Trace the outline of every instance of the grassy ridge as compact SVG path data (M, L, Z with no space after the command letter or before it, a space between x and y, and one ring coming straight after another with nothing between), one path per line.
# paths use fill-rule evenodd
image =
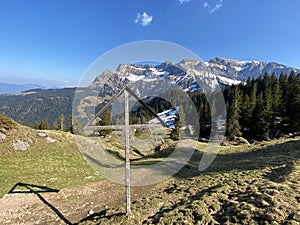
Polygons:
M16 127L17 123L12 120L9 118L1 114L0 115L0 130L3 130L1 131L12 129Z
M16 183L20 182L38 185L45 185L52 188L60 189L66 187L70 187L82 185L100 180L86 162L78 150L73 137L68 133L53 131L42 131L47 132L48 136L56 140L56 143L47 143L45 137L39 137L36 131L19 125L15 130L9 131L7 138L3 141L0 142L0 197L7 193ZM30 143L30 149L26 151L14 151L12 148L12 143L16 140L21 140Z

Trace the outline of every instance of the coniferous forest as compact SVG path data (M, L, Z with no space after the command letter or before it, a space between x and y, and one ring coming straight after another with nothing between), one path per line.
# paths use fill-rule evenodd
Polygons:
M224 91L224 95L227 106L227 122L226 135L230 138L237 136L242 136L248 139L256 139L260 140L272 138L277 138L281 135L296 132L300 130L300 116L298 112L300 109L300 74L296 75L293 71L289 75L281 73L278 79L274 74L270 75L267 73L257 79L247 80L246 85L227 86Z
M265 140L274 138L278 138L283 135L300 131L300 115L298 111L300 110L300 74L296 75L293 71L288 75L283 73L278 77L274 74L269 75L267 72L256 79L249 79L245 82L238 85L226 86L222 89L226 105L227 116L226 127L226 137L230 140L240 136L250 140ZM211 111L215 106L208 103L207 98L207 94L201 93L193 92L188 93L195 105L198 113L200 128L200 137L209 137L211 126ZM147 103L157 112L161 112L172 105L160 98L152 98ZM137 122L143 118L142 120L147 120L151 117L145 110L139 108L131 114L131 123ZM179 90L170 90L166 95L168 99L177 98L181 91ZM184 118L186 125L190 124L189 117ZM190 105L182 105L181 107L188 109ZM216 99L213 104L218 104Z

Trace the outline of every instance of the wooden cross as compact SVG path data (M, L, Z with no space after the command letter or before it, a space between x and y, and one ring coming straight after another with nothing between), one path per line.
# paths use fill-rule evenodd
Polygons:
M130 132L130 128L157 127L161 127L161 125L164 127L169 127L165 123L146 103L141 99L130 89L125 85L118 93L114 95L108 103L98 112L95 115L80 131L89 130L124 130L125 138L125 177L126 199L126 214L129 215L131 211L130 198L130 145L129 140ZM124 97L125 105L124 109L125 115L125 125L98 126L91 126L92 122L113 103L113 101L117 99L124 92ZM129 125L129 102L128 93L132 96L152 114L152 115L156 117L161 124L139 124Z

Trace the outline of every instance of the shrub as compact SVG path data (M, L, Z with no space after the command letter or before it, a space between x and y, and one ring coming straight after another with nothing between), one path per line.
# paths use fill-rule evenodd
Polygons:
M0 115L0 129L5 129L7 130L12 129L16 127L16 122L15 122L11 119L1 114Z

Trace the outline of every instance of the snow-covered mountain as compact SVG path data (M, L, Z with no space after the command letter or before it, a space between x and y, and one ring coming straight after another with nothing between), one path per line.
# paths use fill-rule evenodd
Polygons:
M300 73L300 70L280 64L272 62L271 63L254 61L241 61L223 58L215 58L206 62L196 59L185 59L176 64L169 62L165 62L161 64L157 65L129 64L121 64L114 72L106 70L96 78L90 87L92 89L101 87L103 92L107 94L113 94L125 84L134 83L141 84L145 86L149 83L160 79L164 79L173 84L181 87L186 91L192 92L199 91L202 89L214 89L218 84L225 85L239 84L246 81L248 77L252 78L256 78L266 72L270 74L275 73L278 77L281 72L289 74L293 69L296 73Z
M270 74L275 73L278 77L281 72L288 74L293 70L298 74L300 71L299 69L296 69L289 66L284 65L274 62L270 62L248 61L242 61L223 58L214 58L205 63L209 67L211 68L211 72L216 75L228 77L239 80L247 80L248 77L255 78L264 73L267 72Z

